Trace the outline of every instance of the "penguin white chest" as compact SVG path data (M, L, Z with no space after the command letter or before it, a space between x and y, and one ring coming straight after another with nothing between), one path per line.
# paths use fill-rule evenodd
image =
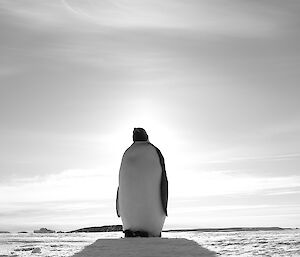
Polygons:
M161 232L165 218L165 214L162 207L160 186L161 182L162 169L158 155L154 147L146 143L135 143L124 154L121 165L119 177L119 206L124 230L142 231L146 231L153 236L158 236Z

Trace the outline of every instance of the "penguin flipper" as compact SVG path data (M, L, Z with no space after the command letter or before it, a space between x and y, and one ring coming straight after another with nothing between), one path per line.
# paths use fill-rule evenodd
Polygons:
M157 154L158 154L162 170L161 183L160 187L161 199L162 207L166 216L168 216L167 212L168 198L168 181L166 173L164 158L161 152L157 147L150 143L156 150Z
M165 169L163 169L161 180L161 200L163 209L166 215L167 217L168 215L167 211L168 199L168 182Z
M116 208L117 216L120 217L119 208L119 186L117 190L116 203Z

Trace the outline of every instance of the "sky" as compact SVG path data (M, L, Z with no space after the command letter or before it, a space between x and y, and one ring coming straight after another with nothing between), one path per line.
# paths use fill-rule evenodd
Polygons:
M37 229L41 227L64 231L78 228L122 223L115 213L115 199L118 182L118 173L123 153L131 145L133 127L142 127L147 130L150 141L159 148L164 156L169 183L169 205L165 228L192 228L246 226L267 226L300 227L300 51L300 2L295 0L265 0L261 1L231 0L186 0L129 0L0 0L0 230L16 231Z

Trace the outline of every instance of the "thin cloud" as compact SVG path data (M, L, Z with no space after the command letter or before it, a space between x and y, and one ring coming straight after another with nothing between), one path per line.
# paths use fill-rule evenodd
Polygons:
M267 10L262 9L258 11L261 6L255 3L245 5L245 2L226 3L219 1L214 2L194 1L180 2L182 1L166 1L162 2L158 1L153 2L147 1L104 1L106 2L90 1L88 5L83 1L75 1L63 0L62 3L66 8L74 14L97 24L104 26L120 27L125 29L130 28L178 28L207 33L211 33L242 36L257 36L264 37L269 34L276 32L279 21L272 17L272 12Z

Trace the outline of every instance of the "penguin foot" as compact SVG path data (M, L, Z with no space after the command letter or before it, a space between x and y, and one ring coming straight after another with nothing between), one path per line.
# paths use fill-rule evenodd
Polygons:
M149 236L148 232L144 231L136 231L126 230L124 231L125 237L125 238L130 237L149 237Z
M137 237L149 237L149 236L148 232L144 231L136 231L135 233Z
M133 231L129 230L125 230L124 232L125 236L125 238L132 237L134 237L134 235Z

